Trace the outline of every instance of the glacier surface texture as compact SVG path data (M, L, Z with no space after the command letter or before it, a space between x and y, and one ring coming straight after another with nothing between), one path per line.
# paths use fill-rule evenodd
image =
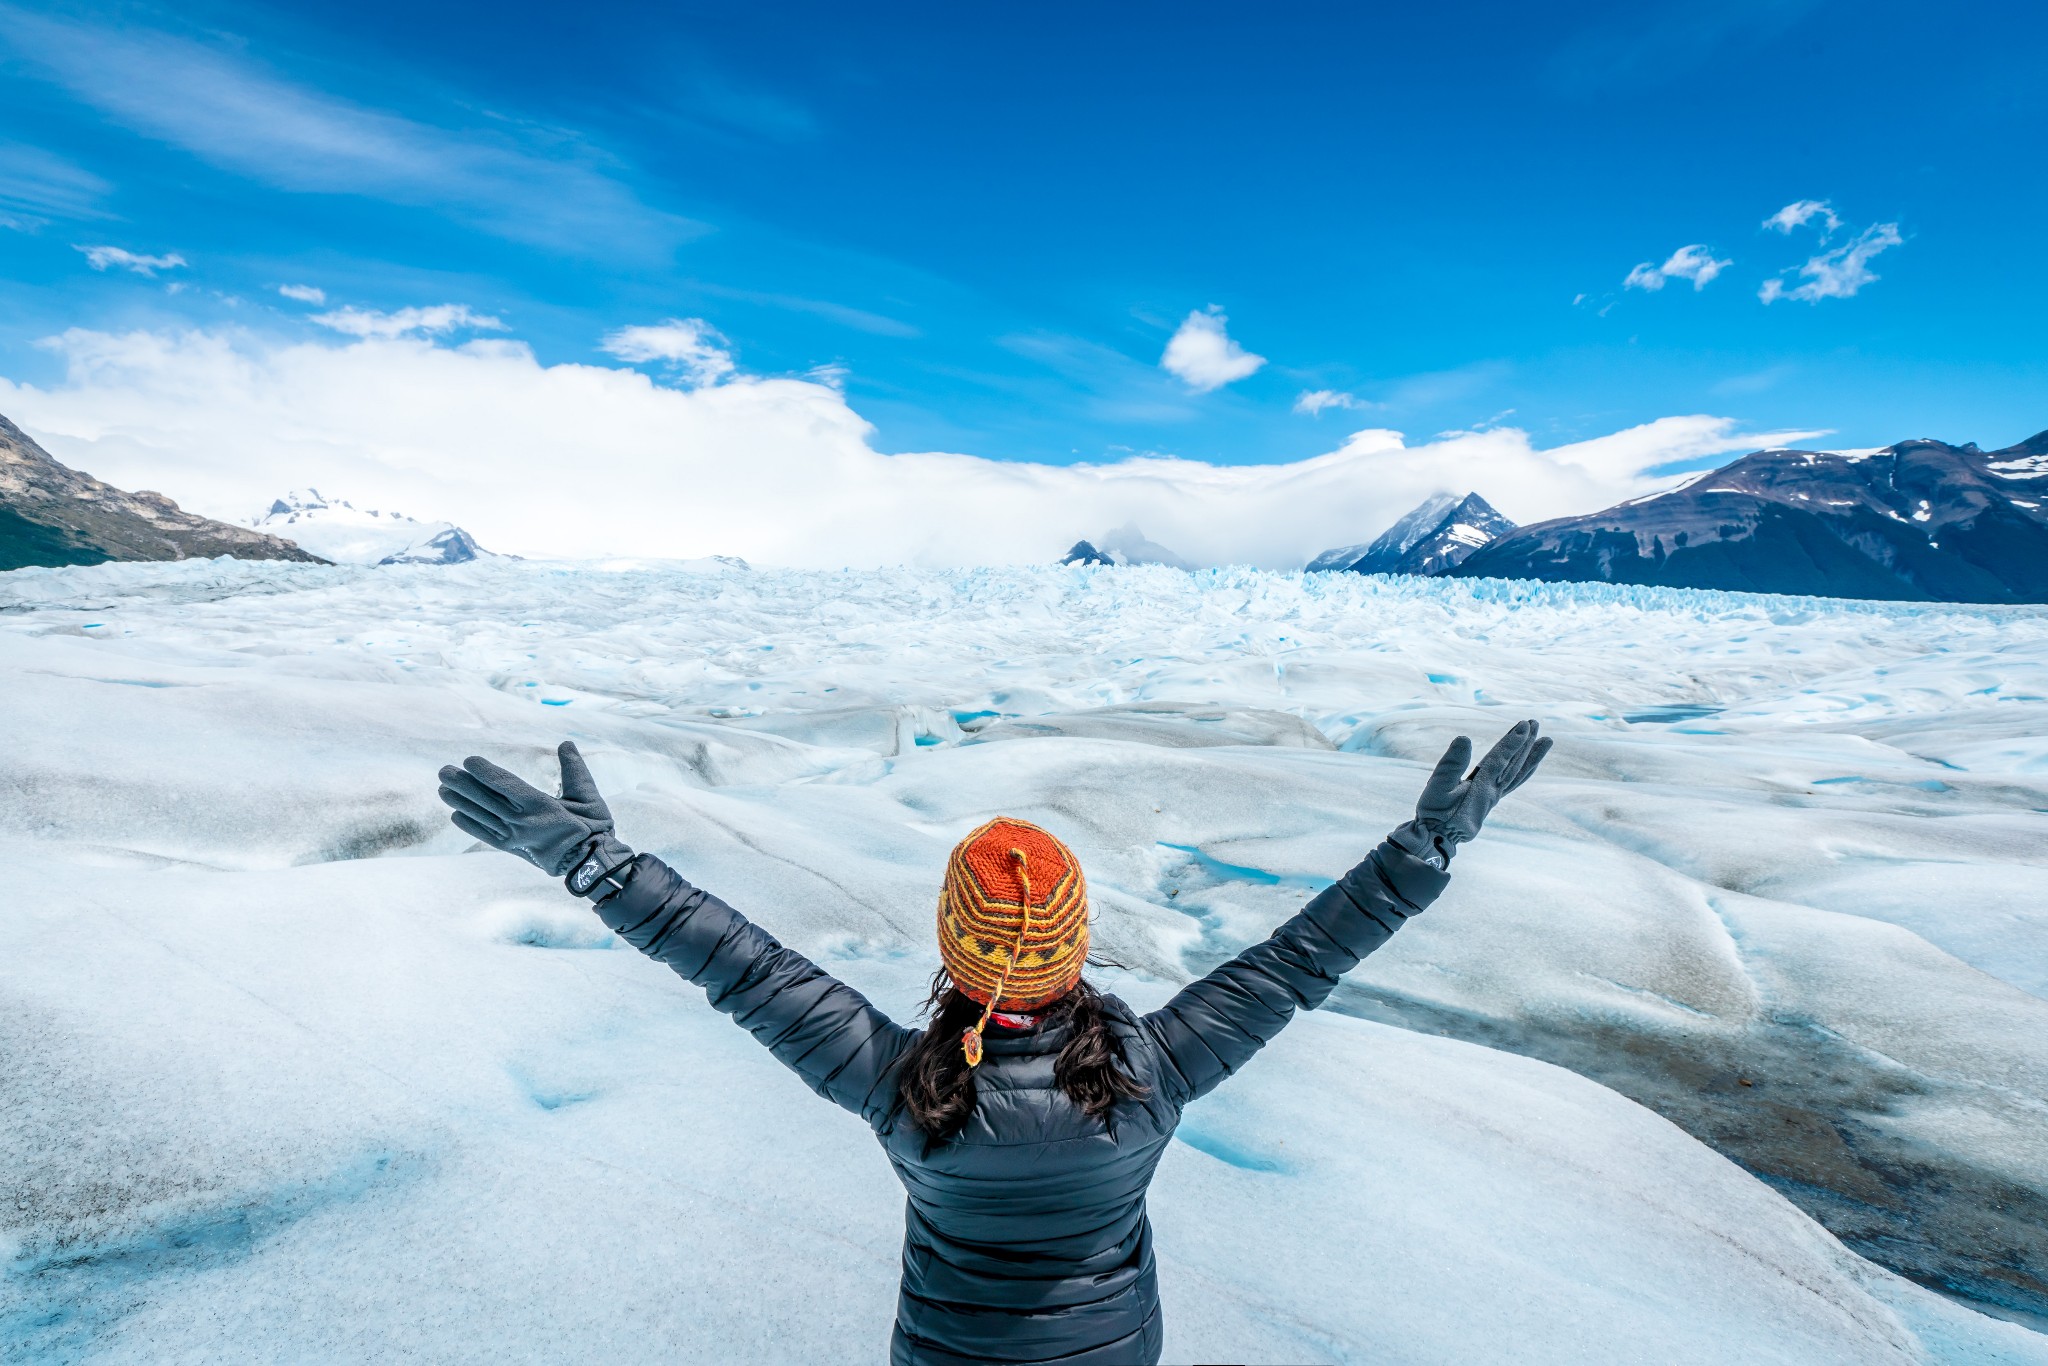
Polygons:
M1144 1008L1269 930L1404 818L1444 742L1539 716L1558 750L1457 860L1446 897L1189 1116L1153 1187L1170 1361L2048 1362L2048 645L2048 613L1557 585L1139 568L785 574L711 562L336 567L216 560L0 574L0 850L0 1355L11 1361L877 1361L893 1314L903 1198L863 1124L818 1099L682 981L623 948L551 880L456 833L433 795L436 767L475 752L548 782L554 744L575 737L611 799L622 832L907 1019L936 965L932 910L949 846L996 812L1045 823L1081 853L1094 893L1100 983Z

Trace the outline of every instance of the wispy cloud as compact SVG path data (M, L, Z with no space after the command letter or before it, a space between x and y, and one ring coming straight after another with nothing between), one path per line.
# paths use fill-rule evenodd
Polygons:
M76 219L109 217L99 204L112 188L105 180L42 148L18 143L0 144L0 221L19 229L34 229L53 218Z
M1398 412L1409 412L1477 399L1506 380L1512 373L1511 365L1501 360L1485 360L1446 370L1416 373L1397 380L1384 391L1384 401L1380 406Z
M695 224L648 208L605 166L603 157L569 136L523 137L517 124L505 120L480 128L452 128L361 105L281 76L241 54L162 31L54 18L0 3L0 36L32 60L33 68L119 125L177 147L218 167L286 191L360 195L432 210L506 238L586 255L640 255L665 249L698 230Z
M78 245L73 248L84 254L90 267L96 271L118 269L153 278L158 271L185 267L189 264L182 256L174 252L162 255L137 254L118 247L107 245Z
M1897 223L1880 223L1866 229L1851 241L1836 249L1810 257L1797 271L1805 282L1788 288L1783 274L1766 280L1759 291L1759 299L1767 305L1782 297L1813 303L1825 298L1849 298L1880 278L1868 267L1871 260L1884 251L1904 243Z
M1761 393L1773 388L1795 372L1796 367L1789 364L1779 364L1755 371L1726 377L1711 386L1709 391L1717 395L1747 395Z
M1292 406L1295 413L1318 417L1326 409L1359 409L1370 406L1350 393L1328 390L1305 390L1298 395Z
M277 286L276 292L283 297L295 301L315 305L323 305L326 301L325 291L315 286L300 284L287 284Z
M1048 330L1000 335L995 341L1002 349L1038 364L1058 376L1063 388L1087 394L1082 411L1094 419L1117 423L1181 423L1197 418L1202 408L1190 398L1188 387L1154 365L1133 359L1120 350L1089 339ZM951 368L946 373L1032 404L1065 401L1039 378Z
M1264 357L1249 352L1227 335L1227 318L1218 306L1212 305L1206 310L1191 311L1170 339L1159 364L1197 393L1206 393L1253 374L1266 363Z
M699 292L717 298L821 317L858 331L884 336L910 338L922 335L919 328L894 318L828 301L777 293L756 291L696 281L693 286Z
M1822 221L1822 240L1824 241L1842 226L1842 221L1827 201L1799 200L1785 206L1763 222L1762 227L1788 235L1794 230L1817 218Z
M464 304L440 304L431 306L404 308L390 312L348 307L310 316L310 321L338 332L361 338L393 338L411 335L436 335L458 330L504 330L505 326L497 317L476 313Z
M662 363L695 385L710 385L734 373L735 367L728 341L714 328L702 319L670 319L657 324L622 327L606 335L601 346L607 353L632 363Z
M1691 280L1696 291L1701 290L1732 263L1732 259L1717 259L1704 244L1692 244L1678 248L1661 266L1650 262L1640 263L1630 271L1624 281L1624 288L1635 288L1653 292L1661 290L1668 279Z

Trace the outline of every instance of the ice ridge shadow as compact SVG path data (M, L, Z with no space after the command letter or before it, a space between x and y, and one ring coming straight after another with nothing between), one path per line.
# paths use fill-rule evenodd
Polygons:
M428 1164L421 1154L379 1151L368 1153L321 1178L289 1184L222 1205L177 1210L156 1221L97 1241L55 1239L54 1244L37 1248L32 1235L0 1276L0 1340L7 1361L75 1361L90 1355L95 1344L150 1297L146 1282L165 1276L201 1272L243 1261L268 1239L321 1211L370 1197L382 1189L415 1179Z
M1279 1159L1254 1152L1184 1120L1174 1134L1176 1139L1190 1147L1228 1165L1242 1170L1260 1173L1283 1174L1292 1169Z
M400 818L360 825L343 832L318 851L298 860L301 865L369 859L424 844L440 832L415 819Z
M507 1069L510 1077L529 1102L542 1111L552 1112L594 1100L600 1093L596 1087L552 1083L530 1072L515 1066Z
M1862 1257L1971 1306L2039 1329L2048 1328L2048 1195L2005 1179L1959 1153L1900 1136L1878 1121L1902 1102L1938 1093L1942 1084L1870 1055L1809 1022L1780 1016L1731 1035L1646 1030L1610 1020L1508 1021L1417 999L1355 981L1343 981L1327 1005L1342 1013L1531 1057L1572 1070L1647 1107L1772 1186Z
M1331 885L1330 879L1281 873L1223 861L1195 846L1161 842L1156 845L1170 856L1158 874L1152 896L1194 921L1200 930L1200 939L1185 950L1184 957L1222 962L1235 952L1223 923L1209 903L1211 894L1220 890L1250 887L1270 894L1292 892L1303 900Z
M520 912L507 918L494 934L498 942L519 947L574 951L609 950L618 943L606 927L586 912L579 916L556 913L534 908L522 908Z

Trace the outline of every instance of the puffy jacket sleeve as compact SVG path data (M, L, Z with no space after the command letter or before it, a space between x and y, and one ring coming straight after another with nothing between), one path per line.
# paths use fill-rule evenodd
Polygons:
M659 860L643 853L634 860L634 874L622 889L597 905L601 918L628 943L703 988L712 1006L732 1017L816 1092L878 1126L892 1108L895 1086L893 1067L917 1034L895 1023L857 992L762 930L715 896L695 887Z
M1428 906L1448 883L1449 875L1385 842L1343 878L1319 894L1269 937L1180 991L1164 1006L1141 1019L1162 1055L1161 1084L1165 1098L1179 1107L1207 1093L1246 1062L1290 1021L1297 1009L1314 1009L1327 999L1341 975L1382 944L1410 917Z

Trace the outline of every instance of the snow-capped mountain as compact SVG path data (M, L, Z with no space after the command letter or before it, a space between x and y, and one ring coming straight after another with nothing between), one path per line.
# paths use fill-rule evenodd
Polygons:
M1402 517L1374 540L1326 550L1312 559L1305 567L1308 572L1321 572L1351 570L1370 557L1399 556L1441 522L1443 517L1458 501L1456 494L1441 492L1430 497Z
M1487 546L1453 569L1460 576L1595 581L1914 601L2048 602L2048 431L2023 443L1993 452L1921 438L1872 451L1765 450L1753 453L1671 491L1586 515L1532 525Z
M457 564L491 556L465 530L447 521L422 522L398 512L358 509L346 500L327 498L316 489L295 490L274 501L265 512L249 522L251 526L291 540L307 550L338 563L385 565L406 564Z
M1396 522L1373 541L1324 551L1305 567L1310 572L1340 571L1432 575L1445 573L1484 546L1515 530L1515 525L1475 492L1460 496L1447 492L1432 496Z
M0 571L31 566L86 565L111 561L159 561L227 555L239 558L308 561L318 558L285 539L187 513L161 492L121 490L60 463L5 417L0 415Z
M1167 548L1147 538L1134 522L1092 538L1078 541L1058 562L1064 565L1124 565L1157 564L1187 570L1195 567Z

